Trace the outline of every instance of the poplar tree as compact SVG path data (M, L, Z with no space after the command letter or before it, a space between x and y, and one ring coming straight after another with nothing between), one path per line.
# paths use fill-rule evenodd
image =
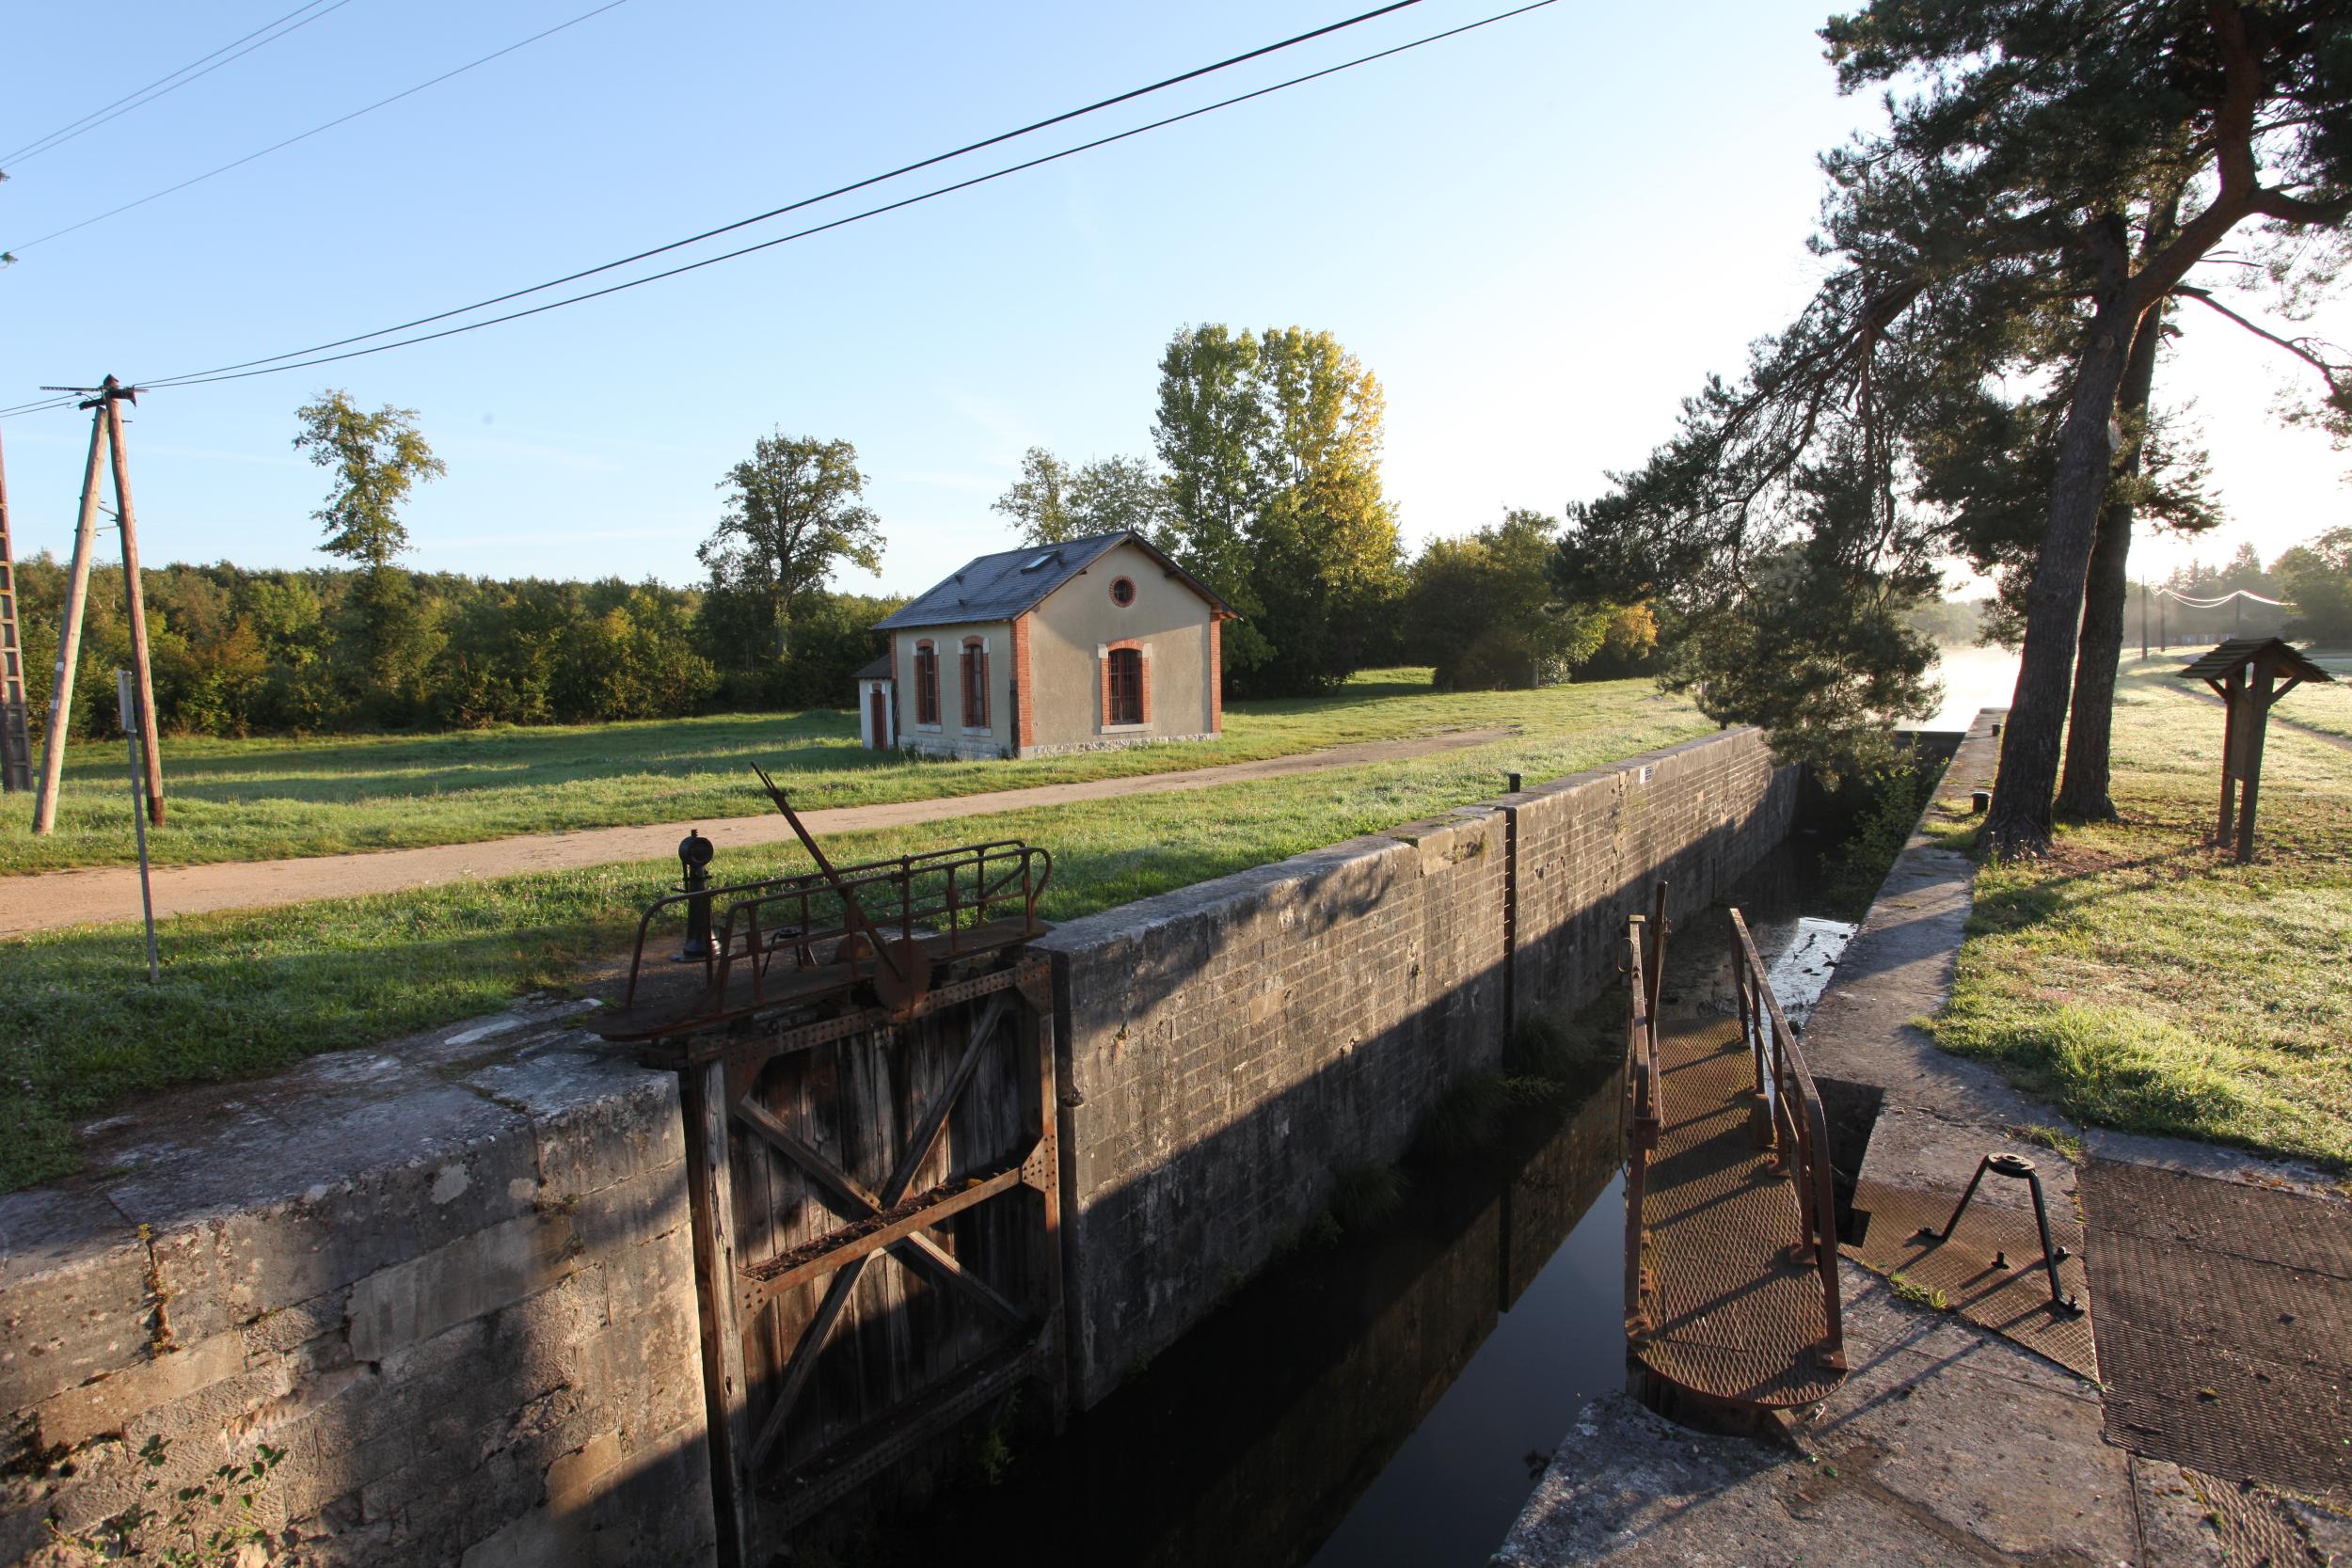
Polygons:
M361 410L344 390L328 388L296 411L301 427L292 444L335 476L331 490L315 515L326 536L321 550L355 562L359 568L351 599L358 625L360 668L347 672L347 681L384 720L403 721L422 691L426 667L437 653L437 637L412 582L396 560L410 547L400 512L417 484L446 474L446 465L435 455L417 426L418 411L388 404L371 413Z

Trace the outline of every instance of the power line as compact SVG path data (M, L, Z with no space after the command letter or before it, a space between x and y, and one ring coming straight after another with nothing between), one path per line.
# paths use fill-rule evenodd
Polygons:
M1242 94L793 232L678 266L506 314L373 346L284 363L252 361L261 368L159 378L140 383L147 387L192 386L253 377L366 356L551 311L694 271L934 199L1227 108L1555 5L1560 0L1533 0L1525 5Z
M9 254L19 253L198 184L396 103L587 21L628 1L609 0L603 5L396 93L198 175L9 248Z
M349 4L351 0L309 0L304 6L150 84L0 158L0 165L19 163L46 151L175 90ZM272 32L292 21L282 31Z
M1385 59L1548 8L1559 0L1532 0L1525 4L1255 89L738 249L513 312L345 353L318 354L309 349L183 375L141 379L143 387L195 386L276 373L373 355L540 314L661 280L910 207ZM910 166L892 174L915 169L1154 90L1420 2L1402 0L1359 17L1138 89ZM416 325L534 293L760 221L771 214L751 218L597 267L406 325ZM72 400L51 399L0 410L0 417L40 411ZM330 349L405 329L395 326L318 346ZM881 175L840 189L854 190L893 176ZM780 214L827 198L818 196L775 211Z
M2283 601L2268 597L2245 590L2233 590L2217 597L2208 598L2192 598L2168 587L2156 586L2152 591L2156 594L2168 598L2188 609L2199 610L2217 609L2234 600L2242 600L2277 608L2287 608Z
M1310 41L1421 4L1422 0L1394 0L1373 9L1009 130L689 236L535 284L378 329L262 358L230 364L189 374L209 376L319 354L463 315L592 277L732 232L927 168Z

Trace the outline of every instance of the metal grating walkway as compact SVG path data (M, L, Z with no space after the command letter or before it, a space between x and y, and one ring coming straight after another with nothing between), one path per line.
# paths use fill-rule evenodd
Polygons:
M1633 1352L1645 1367L1682 1390L1713 1400L1763 1408L1792 1408L1826 1400L1846 1375L1837 1356L1823 1353L1831 1336L1819 1269L1795 1243L1805 1228L1793 1181L1763 1139L1766 1101L1755 1091L1753 1060L1740 1018L1702 1015L1659 1021L1657 1042L1661 1122L1642 1203L1642 1324L1633 1328Z

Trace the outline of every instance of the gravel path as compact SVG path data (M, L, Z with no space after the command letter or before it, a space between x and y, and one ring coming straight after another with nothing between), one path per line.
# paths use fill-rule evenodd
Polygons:
M151 876L157 918L229 909L256 908L669 856L688 826L710 827L724 851L792 838L791 829L777 813L749 816L516 836L475 843L283 860L157 868ZM802 817L813 833L825 834L930 822L1043 805L1185 790L1428 755L1498 741L1517 732L1498 727L1345 746L1283 757L1194 769L804 813ZM0 937L16 937L79 925L137 919L140 909L137 869L120 866L74 869L0 879Z

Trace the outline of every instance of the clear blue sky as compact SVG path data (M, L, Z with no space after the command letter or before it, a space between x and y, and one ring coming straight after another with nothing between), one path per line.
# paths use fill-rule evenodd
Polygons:
M882 585L913 592L1007 534L990 505L1033 442L1073 458L1148 451L1157 353L1180 324L1299 325L1334 331L1388 388L1388 484L1412 541L1587 495L1668 432L1677 399L1792 311L1815 275L1803 245L1820 189L1812 156L1876 110L1836 95L1814 37L1821 1L1685 6L1667 28L1639 8L1569 0L1527 17L1056 166L621 296L446 341L326 368L151 395L129 437L147 559L312 563L324 475L293 454L294 409L324 386L413 408L450 469L408 511L419 569L693 580L723 470L771 428L853 440L889 542ZM309 27L9 172L0 190L0 245L24 253L0 277L0 403L24 402L40 383L167 375L346 336L603 261L1361 9L1368 0L1131 6L770 5L636 0L477 71L139 211L27 249L24 241L291 135L588 9L595 0L352 0ZM130 0L98 23L67 8L19 8L0 74L0 149L24 143L291 9L294 0L189 6ZM2167 385L2193 388L2238 527L2200 547L2208 559L2249 536L2265 554L2344 519L2343 458L2313 435L2275 432L2265 411L2280 375L2223 328L2199 322ZM1398 15L1020 145L1040 151L1502 8L1432 0ZM8 420L3 436L20 552L68 551L85 428L70 411Z

